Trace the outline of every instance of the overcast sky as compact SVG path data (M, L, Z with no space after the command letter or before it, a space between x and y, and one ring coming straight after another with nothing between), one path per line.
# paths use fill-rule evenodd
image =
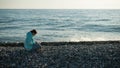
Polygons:
M28 9L26 8L31 9L120 9L120 0L0 0L0 8L5 9Z

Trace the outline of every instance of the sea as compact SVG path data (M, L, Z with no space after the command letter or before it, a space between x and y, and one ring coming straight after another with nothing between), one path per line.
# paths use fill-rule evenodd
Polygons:
M26 37L26 33L32 30L32 29L36 29L38 33L36 34L38 35L34 36L34 39L39 42L69 42L90 41L103 41L116 40L120 40L120 9L0 9L0 42L24 42L24 41Z

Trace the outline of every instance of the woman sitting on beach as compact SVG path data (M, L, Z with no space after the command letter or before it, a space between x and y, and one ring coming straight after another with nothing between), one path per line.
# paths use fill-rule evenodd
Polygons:
M39 45L38 43L34 41L33 36L35 36L37 33L38 32L34 29L32 30L31 31L27 33L26 38L24 44L25 49L28 51L38 50L41 49L40 43Z

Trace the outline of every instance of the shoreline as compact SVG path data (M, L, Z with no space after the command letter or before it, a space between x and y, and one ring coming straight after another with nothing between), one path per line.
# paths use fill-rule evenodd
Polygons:
M47 46L53 46L66 45L78 45L82 44L85 45L86 43L86 45L99 44L115 44L113 43L118 44L120 44L120 40L113 40L109 41L86 41L72 42L63 42L65 41L61 42L40 42L42 43L38 42L39 43L42 45ZM1 46L5 47L9 47L7 46L12 47L23 47L24 45L24 43L22 42L6 42L8 43L4 42L0 42L0 48Z

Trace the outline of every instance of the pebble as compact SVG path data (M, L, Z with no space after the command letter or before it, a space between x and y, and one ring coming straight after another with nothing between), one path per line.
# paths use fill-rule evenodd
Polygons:
M96 66L101 67L105 67L112 66L113 68L116 67L120 67L119 62L120 64L120 55L119 51L120 47L118 43L118 46L117 44L113 46L113 45L106 45L100 44L98 45L90 46L85 45L81 46L77 45L71 46L73 45L57 46L43 46L44 49L41 54L41 52L29 52L25 51L23 47L0 47L0 58L3 58L0 61L0 65L3 65L1 66L0 67L5 67L5 66L9 67L13 67L17 68L17 66L19 66L23 68L25 68L29 66L33 67L50 68L54 68L59 67L59 68L63 67L64 68L68 67L85 68L83 67L91 68L95 68ZM111 49L109 49L110 46L114 48ZM110 56L112 55L114 55L115 56ZM110 60L109 58L110 57ZM112 64L113 63L115 64Z

